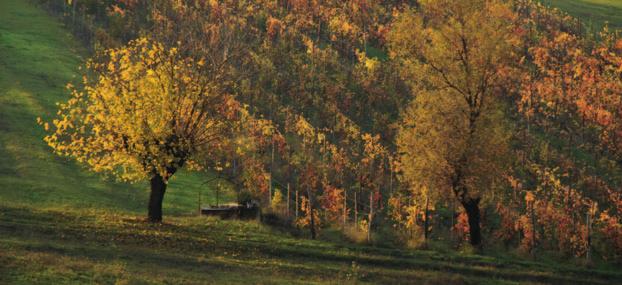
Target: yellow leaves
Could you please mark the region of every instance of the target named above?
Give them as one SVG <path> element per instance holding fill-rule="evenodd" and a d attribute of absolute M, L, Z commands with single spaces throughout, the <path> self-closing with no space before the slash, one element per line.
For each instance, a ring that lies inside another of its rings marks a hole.
<path fill-rule="evenodd" d="M 305 36 L 303 38 L 303 43 L 306 47 L 307 49 L 307 53 L 309 54 L 313 54 L 316 48 L 314 42 L 309 37 Z"/>
<path fill-rule="evenodd" d="M 571 36 L 567 33 L 565 32 L 561 32 L 554 38 L 554 42 L 557 44 L 563 44 L 571 40 Z"/>
<path fill-rule="evenodd" d="M 298 116 L 296 121 L 295 124 L 296 132 L 297 134 L 302 136 L 305 138 L 313 138 L 314 136 L 315 131 L 314 129 L 308 121 L 301 116 Z"/>
<path fill-rule="evenodd" d="M 320 144 L 324 143 L 324 142 L 326 138 L 324 134 L 322 133 L 318 133 L 317 136 L 317 142 Z"/>
<path fill-rule="evenodd" d="M 36 121 L 38 122 L 36 123 L 43 126 L 45 131 L 49 131 L 50 127 L 49 128 L 49 124 L 48 122 L 44 122 L 40 117 L 37 117 Z"/>
<path fill-rule="evenodd" d="M 107 68 L 108 66 L 108 71 L 110 72 L 114 72 L 116 71 L 116 67 L 114 63 L 113 62 L 109 62 Z"/>
<path fill-rule="evenodd" d="M 361 136 L 361 138 L 364 144 L 364 150 L 365 154 L 369 159 L 373 159 L 383 154 L 385 151 L 384 147 L 381 145 L 380 140 L 380 136 L 378 135 L 373 136 L 368 133 L 366 133 Z"/>
<path fill-rule="evenodd" d="M 351 35 L 357 32 L 358 32 L 358 28 L 354 26 L 350 23 L 348 19 L 347 19 L 341 15 L 338 16 L 333 18 L 329 21 L 329 26 L 331 30 L 338 34 L 345 35 Z"/>
<path fill-rule="evenodd" d="M 174 56 L 178 54 L 178 48 L 174 47 L 175 48 L 172 48 L 169 50 L 169 54 L 172 56 Z"/>
<path fill-rule="evenodd" d="M 140 38 L 121 48 L 110 50 L 87 62 L 83 89 L 79 91 L 72 85 L 67 86 L 72 92 L 69 101 L 58 105 L 57 117 L 52 120 L 52 128 L 40 119 L 36 120 L 48 131 L 45 141 L 59 154 L 73 157 L 80 162 L 85 163 L 94 171 L 106 171 L 124 180 L 141 179 L 156 170 L 165 176 L 168 167 L 182 167 L 182 161 L 190 161 L 194 152 L 205 151 L 222 142 L 210 140 L 214 137 L 221 137 L 218 132 L 226 131 L 224 122 L 232 119 L 231 114 L 236 114 L 239 104 L 234 99 L 205 88 L 203 80 L 196 80 L 198 70 L 191 59 L 183 58 L 175 47 L 167 51 L 161 44 L 152 42 L 145 38 Z M 215 104 L 223 106 L 222 108 L 212 108 Z M 264 132 L 273 131 L 263 126 Z M 205 64 L 203 59 L 198 64 Z"/>
<path fill-rule="evenodd" d="M 373 73 L 377 68 L 380 64 L 379 60 L 374 58 L 370 58 L 366 56 L 365 52 L 357 50 L 356 54 L 360 63 L 362 63 L 365 68 L 368 72 Z"/>
<path fill-rule="evenodd" d="M 369 72 L 374 72 L 377 68 L 378 67 L 380 62 L 376 59 L 365 58 L 365 66 Z"/>

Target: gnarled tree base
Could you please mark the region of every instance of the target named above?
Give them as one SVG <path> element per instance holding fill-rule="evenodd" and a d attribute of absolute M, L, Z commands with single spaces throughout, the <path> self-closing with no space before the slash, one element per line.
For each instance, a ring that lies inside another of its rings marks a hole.
<path fill-rule="evenodd" d="M 163 177 L 159 174 L 155 174 L 150 180 L 150 184 L 151 190 L 148 208 L 148 221 L 154 223 L 158 223 L 162 221 L 162 207 L 163 199 L 166 189 L 167 184 Z"/>

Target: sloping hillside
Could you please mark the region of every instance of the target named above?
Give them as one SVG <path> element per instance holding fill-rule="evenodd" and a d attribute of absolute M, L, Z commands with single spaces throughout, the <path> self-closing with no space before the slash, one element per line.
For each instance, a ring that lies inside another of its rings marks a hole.
<path fill-rule="evenodd" d="M 598 30 L 607 22 L 611 28 L 622 29 L 622 1 L 616 0 L 543 0 L 542 3 L 559 8 L 573 16 L 580 18 L 588 26 Z"/>
<path fill-rule="evenodd" d="M 74 80 L 77 69 L 86 53 L 63 27 L 53 18 L 27 1 L 15 0 L 0 1 L 0 204 L 22 204 L 33 207 L 92 207 L 133 212 L 142 212 L 146 210 L 148 192 L 146 183 L 131 185 L 115 182 L 89 173 L 71 161 L 54 155 L 43 141 L 44 132 L 36 122 L 36 117 L 50 118 L 57 102 L 65 101 L 68 96 L 65 84 Z M 203 184 L 206 178 L 198 174 L 181 173 L 171 183 L 164 205 L 165 214 L 193 213 L 197 208 L 199 191 L 203 191 L 203 202 L 207 204 L 205 197 L 213 197 L 212 189 Z"/>

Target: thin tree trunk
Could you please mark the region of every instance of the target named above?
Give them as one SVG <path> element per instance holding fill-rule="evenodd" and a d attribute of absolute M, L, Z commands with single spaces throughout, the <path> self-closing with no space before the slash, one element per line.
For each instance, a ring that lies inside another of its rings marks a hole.
<path fill-rule="evenodd" d="M 148 208 L 148 222 L 162 222 L 162 204 L 167 185 L 165 180 L 160 174 L 156 174 L 151 178 L 150 182 L 151 190 Z"/>
<path fill-rule="evenodd" d="M 342 227 L 345 227 L 347 220 L 347 192 L 344 188 L 344 194 L 343 211 L 343 220 Z"/>
<path fill-rule="evenodd" d="M 73 0 L 72 3 L 72 25 L 75 32 L 75 22 L 76 12 L 77 4 L 77 0 Z"/>
<path fill-rule="evenodd" d="M 290 216 L 290 196 L 291 198 L 290 193 L 290 185 L 288 182 L 287 187 L 287 208 L 286 215 L 288 219 Z"/>
<path fill-rule="evenodd" d="M 429 208 L 429 198 L 426 196 L 425 208 L 424 213 L 424 223 L 423 227 L 424 233 L 424 241 L 427 242 L 428 238 L 428 230 L 429 226 L 428 222 Z"/>
<path fill-rule="evenodd" d="M 310 218 L 310 230 L 311 238 L 314 239 L 316 238 L 315 222 L 314 211 L 314 205 L 311 193 L 311 192 L 307 187 L 307 193 L 308 203 Z"/>
<path fill-rule="evenodd" d="M 357 193 L 355 189 L 354 198 L 354 220 L 355 226 L 359 227 L 358 226 L 358 210 Z"/>
<path fill-rule="evenodd" d="M 373 208 L 374 208 L 373 201 L 373 192 L 370 192 L 370 206 L 369 215 L 368 219 L 369 219 L 368 223 L 367 236 L 367 242 L 370 242 L 371 240 L 371 232 L 373 217 L 374 213 Z"/>
<path fill-rule="evenodd" d="M 586 240 L 586 260 L 589 264 L 591 257 L 591 230 L 592 224 L 591 217 L 591 213 L 593 206 L 594 205 L 592 205 L 586 214 L 587 237 Z"/>
<path fill-rule="evenodd" d="M 270 169 L 270 184 L 268 196 L 268 205 L 271 205 L 272 200 L 273 188 L 273 180 L 274 156 L 274 150 L 275 146 L 274 143 L 274 139 L 273 137 L 272 142 L 271 158 Z M 271 111 L 271 118 L 272 116 L 272 109 Z M 272 108 L 272 103 L 271 105 L 271 110 Z"/>
<path fill-rule="evenodd" d="M 200 217 L 201 213 L 201 192 L 199 189 L 198 194 L 198 214 Z"/>
<path fill-rule="evenodd" d="M 450 241 L 452 241 L 453 243 L 454 237 L 454 230 L 455 221 L 454 223 L 455 209 L 455 201 L 452 200 L 451 205 L 451 214 L 450 231 Z"/>
<path fill-rule="evenodd" d="M 532 243 L 531 252 L 535 257 L 536 239 L 536 225 L 535 208 L 535 204 L 533 200 L 531 203 L 531 214 L 532 232 L 531 230 L 532 236 Z"/>

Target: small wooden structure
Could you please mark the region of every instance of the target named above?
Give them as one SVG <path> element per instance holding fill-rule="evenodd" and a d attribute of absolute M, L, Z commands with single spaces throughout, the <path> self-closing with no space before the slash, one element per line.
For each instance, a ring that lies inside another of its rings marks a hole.
<path fill-rule="evenodd" d="M 242 219 L 246 220 L 253 219 L 257 219 L 260 215 L 260 210 L 258 205 L 253 202 L 243 204 L 233 203 L 207 207 L 208 208 L 201 208 L 201 215 L 210 216 L 215 216 L 219 217 L 223 219 Z"/>

